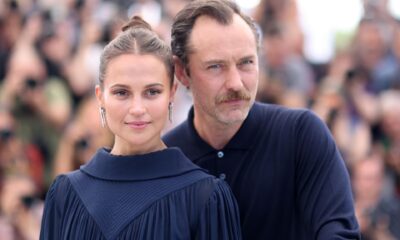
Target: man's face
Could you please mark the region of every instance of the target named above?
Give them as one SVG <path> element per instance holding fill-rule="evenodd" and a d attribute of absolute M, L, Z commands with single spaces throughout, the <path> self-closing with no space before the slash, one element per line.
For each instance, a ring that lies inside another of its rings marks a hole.
<path fill-rule="evenodd" d="M 250 27 L 238 15 L 234 15 L 233 21 L 230 25 L 224 26 L 208 16 L 202 16 L 197 19 L 193 28 L 189 42 L 192 52 L 188 57 L 189 61 L 188 68 L 188 83 L 192 91 L 195 113 L 195 120 L 217 123 L 222 125 L 241 124 L 247 116 L 250 108 L 254 102 L 258 83 L 258 64 L 257 47 L 255 37 Z"/>

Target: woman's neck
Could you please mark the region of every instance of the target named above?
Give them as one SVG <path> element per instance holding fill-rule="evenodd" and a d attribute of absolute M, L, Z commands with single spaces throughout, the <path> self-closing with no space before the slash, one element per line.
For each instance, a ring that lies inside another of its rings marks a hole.
<path fill-rule="evenodd" d="M 144 145 L 139 145 L 141 146 L 130 144 L 120 144 L 116 141 L 110 153 L 114 155 L 122 155 L 120 156 L 129 155 L 141 155 L 145 154 L 162 150 L 166 148 L 168 148 L 160 138 L 157 142 Z"/>

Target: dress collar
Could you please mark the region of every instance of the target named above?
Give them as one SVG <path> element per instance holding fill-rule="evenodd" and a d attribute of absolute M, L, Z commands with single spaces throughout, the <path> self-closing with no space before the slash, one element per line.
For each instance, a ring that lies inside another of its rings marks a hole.
<path fill-rule="evenodd" d="M 110 154 L 110 150 L 103 148 L 99 149 L 88 163 L 80 167 L 80 170 L 94 177 L 106 180 L 129 181 L 137 181 L 154 179 L 179 175 L 190 171 L 199 170 L 204 170 L 194 164 L 183 154 L 179 148 L 172 147 L 163 150 L 141 155 L 123 156 L 119 156 Z"/>

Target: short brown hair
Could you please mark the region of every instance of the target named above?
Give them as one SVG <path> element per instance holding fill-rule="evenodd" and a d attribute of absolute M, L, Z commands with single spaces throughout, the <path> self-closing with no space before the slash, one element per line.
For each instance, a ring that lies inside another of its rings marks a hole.
<path fill-rule="evenodd" d="M 205 15 L 214 19 L 223 25 L 229 25 L 233 20 L 233 15 L 238 14 L 249 26 L 253 31 L 258 50 L 260 46 L 260 35 L 255 23 L 250 17 L 242 13 L 238 5 L 232 1 L 228 0 L 196 0 L 187 4 L 177 15 L 172 26 L 171 35 L 171 45 L 173 54 L 177 56 L 182 62 L 185 67 L 188 63 L 188 55 L 191 51 L 188 43 L 192 29 L 197 18 Z"/>

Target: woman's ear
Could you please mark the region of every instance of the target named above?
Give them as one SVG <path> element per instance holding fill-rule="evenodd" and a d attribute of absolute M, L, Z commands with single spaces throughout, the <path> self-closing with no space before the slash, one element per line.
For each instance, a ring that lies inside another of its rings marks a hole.
<path fill-rule="evenodd" d="M 95 88 L 95 93 L 96 97 L 99 107 L 100 107 L 104 106 L 103 101 L 103 95 L 101 86 L 97 84 Z"/>
<path fill-rule="evenodd" d="M 174 100 L 176 92 L 178 87 L 178 83 L 174 82 L 172 87 L 171 88 L 170 96 L 169 101 L 170 102 L 172 103 Z"/>
<path fill-rule="evenodd" d="M 177 56 L 173 56 L 173 58 L 175 69 L 175 75 L 178 80 L 187 88 L 189 89 L 190 85 L 189 77 L 187 73 L 186 69 L 183 63 Z"/>

